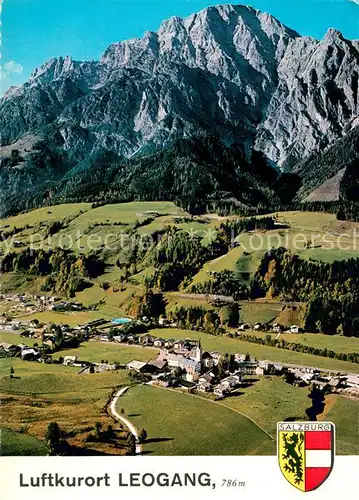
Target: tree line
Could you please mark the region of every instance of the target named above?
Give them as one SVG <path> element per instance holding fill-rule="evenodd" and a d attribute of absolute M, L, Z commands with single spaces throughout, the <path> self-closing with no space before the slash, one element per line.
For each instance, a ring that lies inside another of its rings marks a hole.
<path fill-rule="evenodd" d="M 87 280 L 103 274 L 105 265 L 102 259 L 95 253 L 79 256 L 67 249 L 57 248 L 48 250 L 27 248 L 18 253 L 12 252 L 5 255 L 0 261 L 0 272 L 6 273 L 17 271 L 21 271 L 34 276 L 46 276 L 46 280 L 42 287 L 42 291 L 50 291 L 62 293 L 69 297 L 73 297 L 75 293 L 88 285 Z"/>
<path fill-rule="evenodd" d="M 305 317 L 305 330 L 311 332 L 322 332 L 328 334 L 340 333 L 349 336 L 359 336 L 359 258 L 354 258 L 344 261 L 336 261 L 328 263 L 302 259 L 284 248 L 270 250 L 264 255 L 253 280 L 252 289 L 252 297 L 277 297 L 284 301 L 307 302 Z"/>

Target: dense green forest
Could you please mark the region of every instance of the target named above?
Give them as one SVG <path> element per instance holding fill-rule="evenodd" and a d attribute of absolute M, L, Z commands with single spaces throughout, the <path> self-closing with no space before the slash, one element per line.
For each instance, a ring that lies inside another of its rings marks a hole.
<path fill-rule="evenodd" d="M 71 251 L 59 248 L 46 251 L 42 249 L 38 250 L 27 248 L 18 253 L 11 252 L 6 254 L 0 261 L 0 273 L 4 273 L 16 271 L 21 271 L 34 276 L 46 276 L 46 280 L 42 288 L 43 291 L 50 291 L 62 293 L 69 297 L 73 297 L 76 292 L 90 285 L 88 279 L 101 275 L 104 271 L 104 262 L 95 254 L 91 254 L 87 256 L 77 256 Z"/>
<path fill-rule="evenodd" d="M 332 263 L 327 263 L 302 259 L 284 248 L 280 248 L 266 253 L 262 260 L 254 277 L 252 288 L 252 297 L 266 296 L 279 298 L 286 301 L 299 301 L 308 303 L 305 319 L 305 330 L 311 332 L 322 332 L 328 334 L 340 333 L 349 336 L 359 336 L 359 259 L 350 259 L 346 261 L 336 261 Z"/>
<path fill-rule="evenodd" d="M 31 152 L 24 159 L 15 149 L 9 158 L 2 158 L 0 162 L 1 176 L 5 194 L 0 201 L 0 213 L 5 216 L 43 206 L 62 203 L 91 202 L 97 205 L 137 200 L 150 201 L 170 200 L 191 213 L 216 212 L 225 215 L 231 213 L 245 216 L 269 213 L 275 211 L 314 209 L 318 205 L 322 208 L 339 214 L 340 218 L 358 220 L 358 184 L 359 126 L 324 152 L 314 154 L 296 166 L 292 173 L 282 172 L 269 166 L 263 155 L 253 149 L 249 160 L 240 145 L 224 146 L 222 142 L 214 137 L 205 135 L 186 139 L 177 139 L 163 149 L 127 159 L 104 149 L 93 152 L 83 151 L 83 158 L 74 158 L 60 147 L 60 139 L 55 131 L 50 131 L 47 140 L 38 141 Z M 301 200 L 314 189 L 342 169 L 346 169 L 340 186 L 341 197 L 340 202 L 303 204 Z M 18 165 L 22 168 L 12 168 Z"/>
<path fill-rule="evenodd" d="M 159 239 L 154 235 L 154 244 L 148 255 L 142 254 L 142 259 L 148 257 L 148 263 L 156 269 L 154 273 L 146 278 L 145 283 L 148 288 L 156 287 L 162 291 L 173 291 L 186 286 L 190 283 L 192 277 L 203 267 L 204 263 L 227 253 L 234 244 L 234 239 L 242 232 L 257 229 L 272 229 L 275 221 L 270 216 L 259 219 L 251 218 L 242 220 L 230 221 L 221 224 L 214 240 L 207 245 L 203 245 L 201 238 L 196 235 L 170 227 L 165 228 Z"/>

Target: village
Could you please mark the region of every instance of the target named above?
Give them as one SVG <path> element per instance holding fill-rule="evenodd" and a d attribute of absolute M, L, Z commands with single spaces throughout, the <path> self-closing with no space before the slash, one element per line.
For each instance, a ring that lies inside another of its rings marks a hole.
<path fill-rule="evenodd" d="M 10 304 L 7 313 L 8 315 L 31 314 L 48 311 L 61 312 L 87 310 L 80 302 L 72 301 L 65 301 L 55 296 L 51 296 L 35 294 L 17 294 L 0 294 L 0 302 L 4 302 Z"/>
<path fill-rule="evenodd" d="M 157 320 L 144 317 L 139 321 L 124 318 L 108 320 L 102 318 L 71 327 L 65 324 L 41 324 L 38 320 L 10 319 L 8 315 L 3 314 L 0 320 L 0 330 L 19 333 L 24 340 L 19 344 L 0 342 L 0 357 L 17 357 L 29 362 L 56 363 L 79 368 L 78 375 L 125 369 L 129 370 L 137 381 L 151 384 L 167 388 L 172 387 L 188 392 L 195 392 L 217 399 L 223 399 L 241 387 L 253 382 L 256 378 L 268 375 L 282 377 L 290 384 L 300 386 L 314 384 L 321 389 L 355 398 L 359 398 L 359 376 L 355 374 L 331 371 L 313 367 L 280 363 L 274 361 L 253 359 L 248 353 L 222 354 L 216 351 L 204 350 L 194 331 L 194 339 L 161 338 L 150 333 L 151 328 L 177 327 L 176 323 L 170 323 L 165 317 Z M 75 355 L 66 355 L 66 349 L 75 349 L 85 342 L 97 342 L 127 345 L 135 345 L 159 350 L 157 357 L 142 361 L 134 359 L 125 364 L 109 363 L 103 359 L 96 362 L 80 359 Z M 242 323 L 238 327 L 238 334 L 246 329 L 259 330 L 263 326 L 259 323 L 252 325 Z M 45 296 L 39 298 L 40 303 L 49 307 L 56 302 Z M 278 334 L 283 330 L 278 324 L 272 324 L 272 331 Z M 294 325 L 288 330 L 292 333 L 299 333 Z M 19 303 L 27 301 L 29 297 L 19 297 Z M 31 346 L 26 345 L 26 338 L 32 338 Z M 55 352 L 59 357 L 55 358 Z"/>

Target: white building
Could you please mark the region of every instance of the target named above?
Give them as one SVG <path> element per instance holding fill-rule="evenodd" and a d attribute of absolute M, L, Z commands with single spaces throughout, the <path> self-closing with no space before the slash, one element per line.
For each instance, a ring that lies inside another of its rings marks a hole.
<path fill-rule="evenodd" d="M 219 352 L 217 351 L 210 351 L 209 354 L 211 355 L 215 366 L 217 366 L 219 362 L 221 356 Z"/>
<path fill-rule="evenodd" d="M 254 361 L 242 361 L 238 363 L 238 372 L 242 375 L 254 375 L 256 374 L 256 370 L 258 366 L 258 362 Z"/>
<path fill-rule="evenodd" d="M 209 392 L 211 389 L 211 385 L 210 383 L 205 381 L 206 382 L 199 383 L 197 387 L 197 389 L 201 392 Z"/>
<path fill-rule="evenodd" d="M 255 374 L 258 376 L 263 376 L 265 373 L 265 369 L 263 367 L 257 366 L 257 368 L 255 370 Z"/>
<path fill-rule="evenodd" d="M 227 387 L 224 386 L 220 384 L 216 386 L 213 391 L 216 396 L 220 398 L 222 398 L 226 395 L 228 391 Z"/>
<path fill-rule="evenodd" d="M 77 356 L 65 356 L 64 359 L 63 364 L 66 365 L 73 365 L 77 360 Z"/>
<path fill-rule="evenodd" d="M 214 364 L 214 361 L 212 356 L 209 352 L 205 352 L 202 356 L 202 366 L 209 369 L 213 368 Z"/>
<path fill-rule="evenodd" d="M 359 375 L 348 375 L 346 378 L 346 385 L 349 387 L 351 387 L 359 389 Z"/>
<path fill-rule="evenodd" d="M 137 371 L 135 372 L 140 372 L 147 363 L 136 360 L 133 360 L 127 364 L 126 367 L 127 369 Z"/>
<path fill-rule="evenodd" d="M 192 359 L 181 355 L 172 353 L 168 353 L 162 349 L 158 358 L 167 361 L 169 367 L 175 368 L 178 367 L 184 370 L 188 373 L 201 372 L 201 362 L 196 359 Z"/>

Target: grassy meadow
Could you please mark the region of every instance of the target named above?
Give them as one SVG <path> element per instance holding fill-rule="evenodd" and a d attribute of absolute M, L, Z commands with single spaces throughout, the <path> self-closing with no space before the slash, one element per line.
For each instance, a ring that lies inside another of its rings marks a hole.
<path fill-rule="evenodd" d="M 231 408 L 244 413 L 250 417 L 272 435 L 276 436 L 276 426 L 278 421 L 283 421 L 287 419 L 303 419 L 306 409 L 311 406 L 311 401 L 308 397 L 309 392 L 307 387 L 300 388 L 287 384 L 279 377 L 257 377 L 257 381 L 247 387 L 238 389 L 227 398 L 223 400 L 223 404 Z M 247 379 L 251 379 L 248 375 Z"/>
<path fill-rule="evenodd" d="M 169 390 L 147 386 L 137 386 L 132 388 L 118 400 L 118 409 L 123 408 L 126 414 L 138 429 L 145 428 L 149 437 L 144 446 L 145 454 L 164 455 L 250 455 L 262 454 L 264 448 L 267 454 L 269 447 L 274 455 L 275 449 L 274 441 L 255 424 L 244 416 L 215 402 L 191 395 Z"/>
<path fill-rule="evenodd" d="M 44 456 L 48 454 L 48 450 L 45 442 L 21 432 L 15 432 L 8 429 L 4 428 L 0 430 L 0 456 Z"/>
<path fill-rule="evenodd" d="M 23 343 L 21 344 L 25 344 L 31 348 L 34 344 L 39 342 L 39 339 L 28 338 L 26 337 L 21 337 L 20 334 L 14 331 L 1 331 L 0 329 L 0 342 L 4 342 L 17 345 Z"/>
<path fill-rule="evenodd" d="M 350 455 L 359 455 L 359 405 L 358 401 L 351 400 L 335 394 L 326 395 L 326 406 L 323 414 L 318 417 L 319 420 L 333 421 L 336 426 L 336 450 L 337 454 Z"/>
<path fill-rule="evenodd" d="M 284 340 L 288 342 L 301 344 L 313 347 L 318 349 L 322 349 L 326 348 L 338 353 L 350 353 L 359 352 L 359 339 L 355 337 L 346 337 L 338 335 L 331 335 L 303 333 L 301 334 L 281 333 L 278 338 L 280 340 Z M 269 335 L 274 339 L 279 335 L 275 333 L 254 331 L 252 330 L 246 330 L 241 334 L 248 335 L 253 335 L 257 337 L 264 337 Z"/>
<path fill-rule="evenodd" d="M 44 439 L 47 427 L 50 422 L 57 422 L 66 435 L 68 442 L 76 448 L 86 448 L 97 454 L 122 454 L 126 451 L 124 447 L 101 443 L 86 443 L 85 438 L 98 420 L 104 427 L 114 422 L 103 410 L 114 387 L 130 384 L 127 371 L 123 371 L 88 375 L 78 375 L 74 369 L 69 370 L 60 365 L 45 365 L 38 363 L 21 362 L 27 367 L 23 372 L 19 367 L 20 360 L 14 360 L 15 377 L 11 379 L 7 376 L 1 376 L 0 381 L 0 395 L 2 403 L 2 427 L 40 440 Z"/>
<path fill-rule="evenodd" d="M 266 323 L 275 320 L 277 316 L 280 312 L 282 308 L 282 304 L 278 302 L 273 301 L 269 302 L 251 301 L 245 301 L 240 304 L 240 322 L 248 323 L 252 325 L 258 322 L 262 323 Z"/>
<path fill-rule="evenodd" d="M 158 349 L 151 348 L 147 348 L 137 345 L 126 345 L 118 343 L 112 343 L 97 341 L 83 342 L 77 349 L 65 349 L 61 350 L 61 356 L 76 356 L 79 358 L 77 359 L 98 363 L 102 360 L 106 360 L 110 363 L 118 362 L 120 364 L 126 364 L 134 359 L 141 361 L 148 361 L 157 357 Z"/>
<path fill-rule="evenodd" d="M 70 245 L 75 253 L 87 253 L 93 248 L 99 248 L 106 262 L 105 274 L 92 280 L 89 288 L 77 293 L 74 299 L 88 306 L 102 301 L 97 310 L 66 313 L 48 311 L 34 314 L 14 310 L 15 303 L 0 301 L 0 312 L 25 319 L 66 324 L 73 326 L 100 318 L 110 319 L 126 315 L 129 303 L 135 294 L 143 293 L 143 279 L 155 270 L 145 263 L 123 284 L 124 271 L 115 265 L 117 258 L 122 259 L 126 251 L 118 248 L 123 234 L 139 222 L 136 232 L 142 235 L 150 234 L 170 225 L 201 236 L 204 246 L 214 236 L 216 229 L 223 221 L 236 218 L 208 214 L 192 217 L 171 202 L 132 202 L 94 207 L 88 203 L 61 205 L 43 208 L 1 220 L 0 227 L 5 233 L 16 228 L 23 228 L 13 236 L 25 246 L 12 249 L 18 253 L 32 241 L 41 242 L 45 238 L 49 223 L 60 221 L 64 224 L 49 241 L 49 246 Z M 264 431 L 241 413 L 251 418 L 273 436 L 277 420 L 302 416 L 310 404 L 308 389 L 289 386 L 278 378 L 262 377 L 254 383 L 242 388 L 220 403 L 189 395 L 146 386 L 133 387 L 118 402 L 136 426 L 147 430 L 149 436 L 144 452 L 155 455 L 224 454 L 275 454 L 275 444 Z M 78 369 L 61 365 L 25 362 L 18 358 L 4 358 L 0 365 L 0 390 L 2 403 L 3 453 L 45 454 L 43 440 L 48 423 L 55 421 L 69 434 L 70 443 L 83 449 L 86 433 L 98 420 L 105 425 L 114 422 L 102 411 L 114 387 L 131 384 L 127 371 L 78 376 Z M 211 273 L 229 269 L 242 281 L 249 283 L 265 252 L 272 247 L 284 246 L 304 258 L 330 262 L 358 256 L 359 240 L 356 235 L 359 224 L 336 220 L 335 214 L 287 212 L 274 214 L 283 228 L 241 234 L 237 239 L 238 244 L 225 255 L 206 263 L 193 278 L 191 284 L 208 281 Z M 155 329 L 150 333 L 163 337 L 200 339 L 204 348 L 225 353 L 249 353 L 255 358 L 322 368 L 336 372 L 345 371 L 359 373 L 359 365 L 343 361 L 259 345 L 223 336 L 211 336 L 200 332 L 176 329 Z M 358 403 L 337 395 L 328 395 L 322 419 L 332 420 L 337 426 L 337 453 L 359 453 L 355 422 L 358 422 Z M 80 360 L 126 364 L 133 359 L 147 361 L 156 357 L 158 350 L 120 344 L 90 341 L 75 349 L 64 350 L 54 356 L 76 355 Z M 283 324 L 302 324 L 302 304 L 295 309 L 284 308 L 279 301 L 247 301 L 241 303 L 241 321 L 249 323 L 277 321 Z M 280 334 L 284 340 L 346 353 L 359 351 L 359 339 L 315 334 Z M 21 292 L 39 293 L 46 278 L 14 272 L 0 275 L 1 293 Z M 179 305 L 211 307 L 204 298 L 195 299 L 182 296 L 185 291 L 165 293 L 168 312 Z M 2 342 L 34 344 L 34 339 L 24 339 L 14 332 L 0 332 Z M 124 447 L 94 444 L 92 449 L 97 453 L 124 454 Z M 0 251 L 8 250 L 9 240 L 0 242 Z M 15 369 L 14 379 L 9 377 L 11 365 Z M 103 286 L 105 281 L 110 285 L 105 291 Z M 308 248 L 307 241 L 312 242 L 313 248 Z M 105 248 L 106 242 L 114 248 Z"/>

